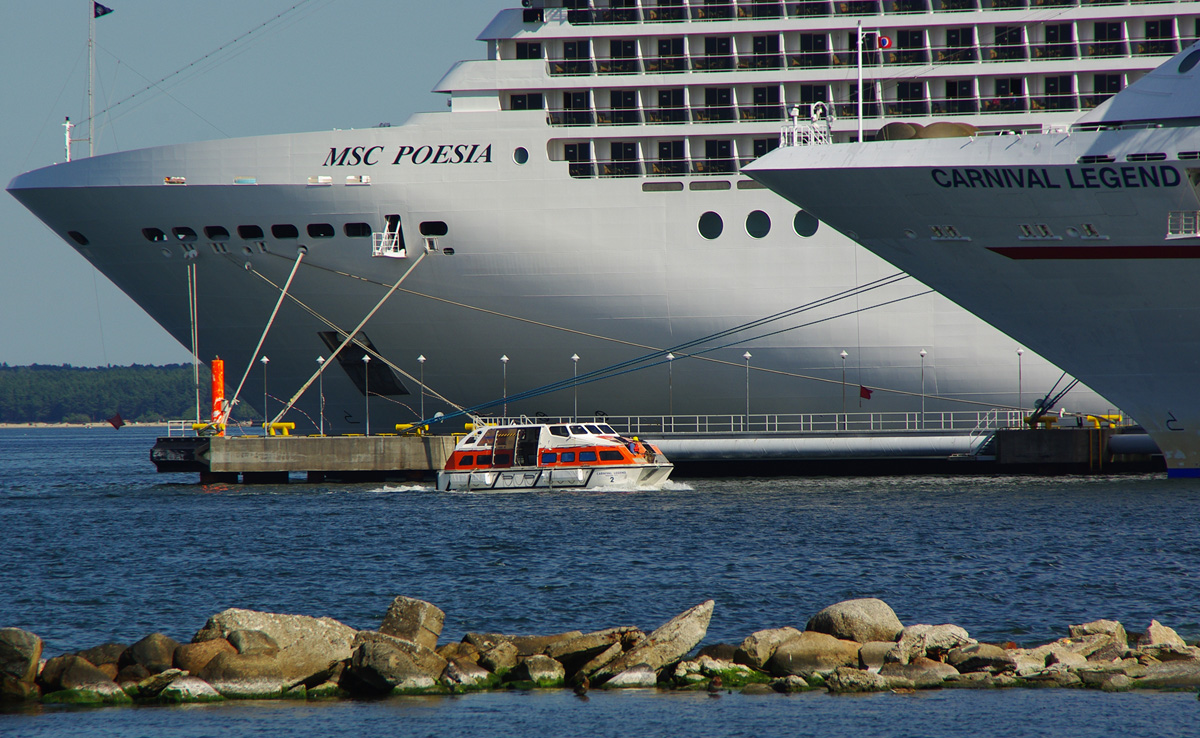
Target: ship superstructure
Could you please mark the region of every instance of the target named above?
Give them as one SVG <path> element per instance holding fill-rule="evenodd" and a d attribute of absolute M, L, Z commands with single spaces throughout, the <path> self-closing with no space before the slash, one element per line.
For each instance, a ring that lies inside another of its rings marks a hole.
<path fill-rule="evenodd" d="M 911 410 L 927 395 L 932 410 L 1016 405 L 1057 380 L 1058 370 L 976 319 L 739 172 L 745 164 L 780 145 L 780 124 L 810 117 L 817 102 L 830 111 L 833 139 L 858 137 L 859 42 L 862 38 L 863 135 L 890 121 L 961 120 L 987 129 L 1069 121 L 1154 67 L 1195 33 L 1200 3 L 913 2 L 548 2 L 530 1 L 527 7 L 502 11 L 483 32 L 488 58 L 457 64 L 436 87 L 449 96 L 450 111 L 417 115 L 401 126 L 192 143 L 98 156 L 31 172 L 12 181 L 10 191 L 185 344 L 191 346 L 190 291 L 196 295 L 198 353 L 225 358 L 233 375 L 252 364 L 242 399 L 276 412 L 426 249 L 431 254 L 384 303 L 323 381 L 327 430 L 361 430 L 368 401 L 377 427 L 446 409 L 439 395 L 468 406 L 657 352 L 642 382 L 594 382 L 520 402 L 515 413 L 743 413 L 859 410 L 858 385 L 879 390 L 863 410 Z M 300 253 L 304 256 L 260 352 L 254 350 Z M 1105 411 L 1112 405 L 1083 391 L 1068 404 Z M 318 428 L 315 391 L 297 405 Z M 704 340 L 772 315 L 770 323 Z"/>

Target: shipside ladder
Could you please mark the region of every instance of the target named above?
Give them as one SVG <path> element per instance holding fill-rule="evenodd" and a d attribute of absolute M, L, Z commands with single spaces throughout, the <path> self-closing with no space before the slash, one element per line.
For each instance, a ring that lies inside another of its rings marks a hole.
<path fill-rule="evenodd" d="M 407 254 L 402 233 L 399 215 L 387 215 L 384 232 L 373 232 L 373 257 L 407 258 Z"/>

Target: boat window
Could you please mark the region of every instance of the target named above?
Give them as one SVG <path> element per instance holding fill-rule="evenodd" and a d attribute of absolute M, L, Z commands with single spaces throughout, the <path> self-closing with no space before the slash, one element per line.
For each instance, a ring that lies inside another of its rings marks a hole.
<path fill-rule="evenodd" d="M 458 462 L 459 466 L 468 466 L 473 465 L 474 461 L 474 457 L 471 455 L 466 455 L 461 458 Z"/>
<path fill-rule="evenodd" d="M 557 459 L 557 453 L 543 453 L 541 457 L 541 464 L 551 464 L 556 463 Z"/>
<path fill-rule="evenodd" d="M 575 452 L 563 452 L 561 455 L 561 463 L 571 463 L 575 461 L 576 456 Z"/>
<path fill-rule="evenodd" d="M 81 233 L 77 231 L 69 231 L 68 236 L 78 244 L 82 246 L 85 246 L 89 244 L 89 240 Z"/>
<path fill-rule="evenodd" d="M 713 240 L 719 237 L 723 230 L 723 222 L 720 216 L 716 213 L 711 211 L 703 214 L 700 218 L 698 225 L 700 234 L 706 239 Z"/>
<path fill-rule="evenodd" d="M 176 227 L 172 229 L 173 236 L 179 241 L 184 242 L 193 242 L 197 240 L 197 235 L 193 228 L 187 227 Z"/>
<path fill-rule="evenodd" d="M 799 210 L 796 215 L 793 222 L 793 226 L 796 233 L 802 237 L 811 237 L 817 232 L 819 225 L 819 221 L 815 217 L 803 210 Z"/>
<path fill-rule="evenodd" d="M 332 224 L 322 223 L 310 224 L 307 227 L 307 232 L 310 238 L 333 238 L 335 234 L 335 230 Z"/>
<path fill-rule="evenodd" d="M 560 437 L 569 437 L 570 433 L 566 425 L 555 425 L 549 427 L 549 434 Z"/>
<path fill-rule="evenodd" d="M 605 435 L 618 435 L 618 432 L 610 426 L 606 424 L 599 426 Z"/>
<path fill-rule="evenodd" d="M 583 451 L 579 453 L 579 458 L 580 462 L 595 462 L 597 459 L 597 455 L 595 451 Z"/>
<path fill-rule="evenodd" d="M 346 237 L 353 238 L 368 238 L 372 236 L 373 228 L 367 223 L 357 222 L 359 223 L 347 223 L 343 226 L 343 230 Z"/>
<path fill-rule="evenodd" d="M 482 445 L 489 445 L 493 443 L 495 435 L 495 429 L 490 429 L 485 432 L 483 436 L 479 442 Z"/>
<path fill-rule="evenodd" d="M 600 451 L 599 456 L 600 460 L 605 461 L 619 461 L 623 460 L 622 454 L 616 450 L 606 450 Z"/>
<path fill-rule="evenodd" d="M 251 240 L 255 241 L 265 238 L 263 229 L 256 225 L 239 225 L 237 229 L 239 237 L 245 240 Z"/>
<path fill-rule="evenodd" d="M 300 236 L 297 227 L 291 224 L 276 224 L 271 227 L 272 235 L 278 239 L 296 239 Z"/>
<path fill-rule="evenodd" d="M 514 151 L 513 158 L 515 163 L 522 165 L 527 163 L 529 159 L 529 153 L 527 149 L 523 147 L 517 147 Z"/>
<path fill-rule="evenodd" d="M 167 241 L 167 236 L 163 231 L 157 228 L 143 228 L 142 233 L 147 240 L 153 242 L 163 242 Z"/>
<path fill-rule="evenodd" d="M 589 424 L 586 427 L 590 433 L 602 436 L 603 432 L 598 426 Z"/>
<path fill-rule="evenodd" d="M 211 241 L 227 241 L 230 237 L 229 231 L 225 228 L 221 226 L 208 226 L 204 228 L 204 232 L 207 239 Z"/>
<path fill-rule="evenodd" d="M 439 221 L 429 221 L 420 223 L 419 230 L 422 236 L 427 237 L 437 237 L 446 236 L 448 232 L 448 226 L 445 222 Z"/>
<path fill-rule="evenodd" d="M 570 428 L 571 433 L 577 435 L 587 435 L 588 433 L 584 426 L 580 425 L 571 425 Z"/>
<path fill-rule="evenodd" d="M 763 211 L 757 210 L 752 212 L 747 216 L 746 225 L 746 230 L 749 235 L 757 240 L 765 237 L 770 233 L 771 223 L 769 216 Z"/>
<path fill-rule="evenodd" d="M 490 466 L 492 463 L 492 456 L 488 454 L 482 454 L 477 456 L 476 461 L 476 466 Z"/>
<path fill-rule="evenodd" d="M 494 459 L 495 459 L 494 465 L 499 466 L 506 466 L 511 464 L 511 454 L 504 453 L 506 454 L 499 454 L 495 455 Z"/>

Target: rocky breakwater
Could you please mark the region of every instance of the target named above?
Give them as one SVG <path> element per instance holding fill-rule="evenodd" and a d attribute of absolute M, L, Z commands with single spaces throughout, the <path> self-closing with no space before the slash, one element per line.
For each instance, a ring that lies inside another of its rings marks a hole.
<path fill-rule="evenodd" d="M 1200 686 L 1200 650 L 1154 620 L 1144 632 L 1131 637 L 1119 622 L 1103 620 L 1068 627 L 1068 637 L 1030 648 L 977 642 L 960 625 L 903 625 L 887 603 L 872 598 L 832 604 L 809 619 L 804 629 L 788 626 L 754 632 L 737 644 L 710 644 L 696 651 L 706 634 L 715 603 L 707 600 L 647 633 L 632 625 L 538 636 L 471 632 L 457 642 L 439 644 L 445 614 L 431 603 L 398 596 L 384 614 L 377 630 L 358 630 L 332 619 L 231 609 L 212 616 L 186 644 L 156 632 L 133 644 L 108 643 L 83 651 L 43 659 L 44 644 L 36 635 L 14 628 L 0 629 L 0 696 L 4 701 L 83 704 L 188 703 L 241 699 L 304 699 L 450 693 L 496 689 L 572 688 L 581 695 L 592 689 L 650 688 L 773 693 L 825 689 L 833 693 L 882 691 L 905 692 L 929 688 L 1072 687 L 1120 691 L 1131 689 L 1194 689 Z"/>

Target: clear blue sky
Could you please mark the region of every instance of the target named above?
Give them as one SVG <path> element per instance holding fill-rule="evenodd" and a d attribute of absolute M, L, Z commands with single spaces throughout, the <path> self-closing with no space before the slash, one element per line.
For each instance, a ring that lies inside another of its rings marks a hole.
<path fill-rule="evenodd" d="M 97 154 L 195 140 L 402 123 L 412 113 L 445 108 L 444 97 L 428 92 L 456 60 L 485 57 L 486 46 L 474 40 L 500 9 L 519 6 L 519 0 L 308 0 L 297 10 L 166 84 L 168 94 L 147 92 L 116 108 L 98 131 Z M 0 199 L 0 361 L 14 366 L 33 363 L 85 365 L 188 362 L 191 355 L 92 267 L 5 192 Z M 87 23 L 91 0 L 24 0 L 6 3 L 0 33 L 0 183 L 5 185 L 17 174 L 63 160 L 63 118 L 84 121 L 87 109 Z M 260 24 L 298 4 L 301 0 L 102 0 L 115 11 L 97 21 L 97 111 L 208 54 Z M 75 155 L 86 154 L 86 144 L 79 144 Z"/>

